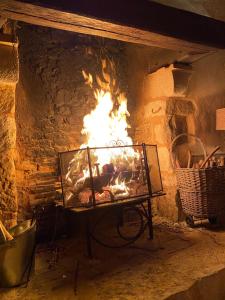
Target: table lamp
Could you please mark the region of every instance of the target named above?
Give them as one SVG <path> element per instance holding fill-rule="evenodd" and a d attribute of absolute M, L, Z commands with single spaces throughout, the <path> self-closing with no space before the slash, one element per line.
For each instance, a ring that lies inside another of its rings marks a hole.
<path fill-rule="evenodd" d="M 216 112 L 216 130 L 225 130 L 225 108 L 221 108 L 223 109 L 217 109 Z"/>

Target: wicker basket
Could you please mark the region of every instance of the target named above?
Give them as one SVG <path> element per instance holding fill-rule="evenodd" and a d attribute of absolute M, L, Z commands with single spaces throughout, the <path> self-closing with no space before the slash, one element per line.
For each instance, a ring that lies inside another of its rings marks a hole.
<path fill-rule="evenodd" d="M 188 215 L 193 216 L 199 218 L 209 218 L 218 216 L 221 210 L 225 209 L 225 167 L 215 167 L 211 168 L 204 168 L 200 169 L 186 168 L 177 168 L 176 171 L 177 183 L 180 195 L 181 202 L 183 211 Z M 171 152 L 172 160 L 174 163 L 174 156 L 173 152 L 174 140 L 171 147 Z M 206 155 L 205 149 L 203 149 L 204 155 L 205 157 Z M 199 137 L 195 139 L 199 141 Z M 204 147 L 202 143 L 200 143 L 202 147 Z M 178 136 L 176 140 L 180 137 Z"/>
<path fill-rule="evenodd" d="M 195 216 L 193 217 L 202 218 L 209 218 L 216 217 L 218 216 L 220 211 L 224 209 L 224 195 L 221 194 L 201 192 L 192 192 L 181 190 L 180 191 L 180 195 L 182 206 L 182 208 L 186 215 Z"/>
<path fill-rule="evenodd" d="M 191 192 L 220 193 L 224 193 L 225 191 L 225 167 L 214 167 L 212 168 L 195 169 L 189 168 L 184 168 L 176 169 L 177 181 L 178 187 L 179 189 Z"/>
<path fill-rule="evenodd" d="M 181 202 L 183 211 L 188 215 L 190 215 L 201 218 L 209 218 L 215 216 L 224 208 L 225 200 L 225 167 L 215 167 L 217 168 L 205 169 L 176 169 L 176 172 L 178 187 L 180 194 Z"/>

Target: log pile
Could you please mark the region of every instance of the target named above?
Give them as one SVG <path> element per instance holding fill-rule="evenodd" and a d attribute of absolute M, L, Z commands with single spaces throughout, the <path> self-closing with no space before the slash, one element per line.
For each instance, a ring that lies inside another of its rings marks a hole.
<path fill-rule="evenodd" d="M 120 167 L 115 168 L 113 163 L 103 165 L 101 173 L 99 169 L 96 171 L 96 175 L 88 176 L 86 177 L 77 172 L 77 174 L 74 170 L 78 171 L 74 165 L 76 165 L 76 161 L 73 161 L 73 166 L 71 166 L 69 172 L 64 180 L 64 184 L 65 198 L 67 205 L 72 206 L 87 206 L 92 205 L 92 189 L 94 189 L 95 195 L 95 199 L 97 203 L 103 203 L 116 201 L 117 199 L 121 199 L 129 197 L 135 197 L 141 194 L 145 194 L 147 191 L 147 186 L 143 176 L 145 177 L 144 172 L 139 165 L 133 169 L 125 164 L 121 163 Z"/>

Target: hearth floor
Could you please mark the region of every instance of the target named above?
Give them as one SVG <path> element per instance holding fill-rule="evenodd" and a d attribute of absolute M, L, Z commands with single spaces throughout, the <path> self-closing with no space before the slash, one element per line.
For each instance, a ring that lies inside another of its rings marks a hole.
<path fill-rule="evenodd" d="M 185 299 L 211 299 L 209 293 L 207 297 L 197 288 L 193 291 L 196 282 L 201 282 L 202 278 L 214 274 L 218 274 L 225 269 L 225 229 L 217 229 L 216 227 L 200 226 L 194 229 L 187 228 L 185 224 L 173 224 L 161 218 L 154 218 L 154 230 L 155 236 L 153 241 L 147 240 L 147 233 L 132 247 L 115 250 L 102 247 L 95 244 L 94 249 L 95 258 L 91 260 L 84 255 L 84 240 L 73 238 L 57 240 L 51 248 L 47 245 L 41 245 L 37 247 L 35 272 L 27 288 L 21 287 L 13 289 L 0 289 L 0 300 L 36 300 L 43 299 L 48 300 L 94 299 L 106 300 L 147 299 L 153 300 L 168 299 L 172 300 Z M 181 298 L 179 292 L 189 290 L 189 297 L 183 293 Z"/>

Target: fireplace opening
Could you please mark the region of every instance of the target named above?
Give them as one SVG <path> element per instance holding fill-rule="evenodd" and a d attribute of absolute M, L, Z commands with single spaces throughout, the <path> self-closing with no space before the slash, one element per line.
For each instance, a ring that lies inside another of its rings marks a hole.
<path fill-rule="evenodd" d="M 81 148 L 91 148 L 119 146 L 131 146 L 123 148 L 95 150 L 91 149 L 91 163 L 94 169 L 92 174 L 101 176 L 104 172 L 114 174 L 114 186 L 119 185 L 124 195 L 128 192 L 123 177 L 120 180 L 116 158 L 111 159 L 114 154 L 118 159 L 120 150 L 121 167 L 128 163 L 127 173 L 137 172 L 143 165 L 143 160 L 141 146 L 132 147 L 136 144 L 158 145 L 158 150 L 153 146 L 147 146 L 147 151 L 152 153 L 148 158 L 152 165 L 152 189 L 154 193 L 162 190 L 161 175 L 159 170 L 161 146 L 166 143 L 169 136 L 158 136 L 162 141 L 160 146 L 158 139 L 154 137 L 152 130 L 155 126 L 153 116 L 162 115 L 162 123 L 157 130 L 166 130 L 167 108 L 158 106 L 150 108 L 152 116 L 142 112 L 146 104 L 143 102 L 152 76 L 157 73 L 156 69 L 161 67 L 166 72 L 171 72 L 168 76 L 172 84 L 172 62 L 185 54 L 181 51 L 175 51 L 132 45 L 117 41 L 38 27 L 23 24 L 18 32 L 20 39 L 19 55 L 20 59 L 20 79 L 17 89 L 17 104 L 16 108 L 17 132 L 17 147 L 18 151 L 16 172 L 19 210 L 22 219 L 29 205 L 47 204 L 62 199 L 61 183 L 59 179 L 58 162 L 58 153 L 60 153 L 62 174 L 63 174 L 64 200 L 72 194 L 75 184 L 82 183 L 77 179 L 84 179 L 87 171 L 87 152 Z M 82 176 L 72 175 L 71 170 L 77 169 L 83 158 Z M 171 99 L 170 109 L 176 110 L 178 99 Z M 178 113 L 185 117 L 189 112 L 182 112 L 182 104 L 180 100 L 180 108 Z M 184 105 L 189 105 L 191 114 L 192 110 L 191 103 L 185 100 Z M 130 186 L 132 181 L 127 174 Z M 103 171 L 104 166 L 110 170 Z M 72 181 L 73 189 L 68 181 Z M 170 66 L 163 67 L 170 62 Z M 160 157 L 158 162 L 157 151 Z M 80 151 L 72 151 L 80 148 Z M 120 176 L 125 177 L 121 172 Z"/>
<path fill-rule="evenodd" d="M 7 144 L 6 158 L 14 157 L 14 165 L 7 167 L 8 178 L 6 186 L 9 193 L 1 210 L 1 216 L 13 224 L 17 218 L 22 220 L 31 214 L 31 208 L 37 205 L 49 205 L 62 199 L 61 183 L 59 176 L 59 168 L 58 153 L 89 147 L 107 147 L 116 146 L 118 142 L 122 145 L 142 144 L 157 145 L 162 184 L 167 195 L 160 199 L 156 197 L 153 204 L 155 213 L 167 217 L 176 221 L 181 215 L 176 203 L 176 178 L 171 161 L 170 147 L 173 140 L 179 134 L 193 134 L 201 138 L 208 151 L 221 141 L 222 132 L 214 131 L 215 116 L 211 112 L 223 106 L 222 81 L 215 79 L 221 74 L 216 71 L 223 63 L 223 51 L 208 56 L 185 52 L 184 50 L 172 50 L 132 44 L 100 37 L 79 34 L 20 23 L 17 32 L 20 46 L 4 46 L 4 55 L 17 63 L 9 64 L 5 60 L 5 70 L 9 72 L 8 77 L 4 77 L 4 82 L 9 81 L 9 85 L 2 86 L 3 99 L 11 99 L 10 111 L 6 113 L 6 134 Z M 190 141 L 185 137 L 178 141 L 178 151 L 182 166 L 187 165 L 187 152 L 185 146 Z M 201 150 L 196 143 L 192 145 L 197 158 L 202 156 Z M 209 65 L 213 70 L 213 76 L 205 72 L 205 65 Z M 14 69 L 19 62 L 20 77 L 17 85 L 18 75 Z M 206 92 L 206 86 L 211 88 L 209 96 Z M 212 102 L 210 95 L 215 95 Z M 101 163 L 98 158 L 95 163 Z"/>
<path fill-rule="evenodd" d="M 81 133 L 84 137 L 84 143 L 80 146 L 80 150 L 75 150 L 59 153 L 62 182 L 62 188 L 64 204 L 66 207 L 93 206 L 103 203 L 108 203 L 124 199 L 148 196 L 149 192 L 155 194 L 163 191 L 162 186 L 158 157 L 157 146 L 141 145 L 134 145 L 128 131 L 130 126 L 127 119 L 130 115 L 127 106 L 128 99 L 124 93 L 120 88 L 116 78 L 116 71 L 115 62 L 111 59 L 102 58 L 101 63 L 101 70 L 100 74 L 92 75 L 83 70 L 82 72 L 86 85 L 93 91 L 93 95 L 96 101 L 96 107 L 83 117 L 83 126 Z M 150 167 L 150 171 L 149 178 L 153 176 L 149 187 L 146 172 Z M 148 167 L 148 161 L 152 163 Z"/>
<path fill-rule="evenodd" d="M 143 265 L 157 253 L 155 265 L 177 252 L 182 251 L 179 263 L 186 262 L 183 249 L 192 248 L 195 240 L 207 238 L 202 233 L 196 238 L 195 233 L 184 222 L 187 213 L 181 200 L 194 192 L 185 190 L 191 183 L 180 179 L 179 175 L 185 168 L 200 174 L 203 165 L 207 179 L 198 182 L 207 182 L 209 176 L 213 177 L 213 185 L 219 185 L 219 192 L 224 192 L 224 178 L 218 181 L 216 176 L 223 177 L 225 151 L 224 144 L 223 120 L 225 103 L 224 72 L 225 57 L 223 39 L 217 29 L 220 23 L 200 17 L 200 25 L 192 35 L 193 24 L 186 22 L 196 18 L 188 13 L 180 12 L 184 19 L 184 25 L 190 24 L 190 28 L 175 26 L 164 26 L 164 19 L 159 25 L 154 16 L 149 24 L 145 16 L 146 27 L 141 18 L 135 23 L 128 23 L 130 10 L 123 10 L 123 23 L 118 22 L 118 13 L 110 12 L 112 23 L 108 19 L 83 17 L 82 12 L 85 5 L 79 3 L 80 10 L 77 14 L 67 11 L 56 12 L 59 8 L 51 10 L 44 6 L 34 13 L 32 1 L 23 0 L 27 14 L 21 14 L 20 1 L 5 1 L 0 7 L 0 58 L 0 151 L 0 218 L 1 240 L 13 244 L 14 234 L 26 233 L 32 240 L 28 255 L 32 261 L 34 254 L 34 233 L 36 224 L 39 241 L 50 241 L 48 252 L 52 257 L 48 258 L 49 270 L 55 268 L 61 253 L 65 260 L 73 242 L 68 238 L 65 242 L 65 253 L 55 245 L 56 239 L 72 235 L 78 237 L 75 247 L 79 257 L 84 248 L 83 232 L 86 236 L 88 255 L 92 254 L 91 240 L 113 249 L 128 247 L 124 256 L 120 251 L 114 256 L 96 246 L 97 253 L 111 262 L 109 271 L 115 270 L 120 277 L 118 270 L 129 260 L 126 278 L 130 278 L 130 266 Z M 188 220 L 191 227 L 215 225 L 215 216 L 208 213 L 207 205 L 205 215 L 195 219 L 190 215 Z M 92 271 L 100 276 L 103 298 L 107 298 L 104 277 L 92 264 Z M 72 275 L 70 265 L 74 262 L 70 260 L 62 274 L 63 280 Z M 171 8 L 162 9 L 163 15 L 177 16 L 180 21 L 180 15 Z M 78 257 L 73 281 L 75 294 L 79 267 Z M 147 232 L 147 238 L 153 240 L 153 223 L 156 240 L 145 242 L 141 236 Z M 7 19 L 7 13 L 18 19 L 18 23 Z M 210 31 L 203 34 L 202 27 L 205 23 Z M 138 255 L 133 259 L 133 253 L 140 251 L 148 256 Z M 28 219 L 32 220 L 18 227 L 13 226 Z M 218 218 L 223 222 L 224 212 L 220 210 Z M 85 256 L 85 271 L 91 266 Z M 143 271 L 149 276 L 154 267 Z M 136 16 L 133 1 L 130 12 Z M 99 238 L 95 231 L 96 227 L 104 238 Z M 6 258 L 5 249 L 0 254 L 0 258 Z M 123 245 L 117 244 L 117 238 L 122 239 Z M 172 146 L 176 138 L 176 154 Z M 187 257 L 195 257 L 191 249 Z M 174 269 L 179 268 L 177 262 L 173 261 Z M 33 25 L 25 23 L 28 17 Z M 139 239 L 140 244 L 130 246 Z M 202 247 L 198 245 L 197 250 L 201 253 Z M 124 278 L 120 278 L 117 283 L 121 284 Z M 90 9 L 89 14 L 94 14 L 95 10 Z M 207 162 L 208 153 L 213 153 Z M 46 22 L 48 27 L 39 26 Z M 183 191 L 177 191 L 182 184 Z M 28 273 L 33 269 L 30 263 Z M 215 36 L 210 34 L 215 28 Z M 151 1 L 143 1 L 152 5 Z"/>

